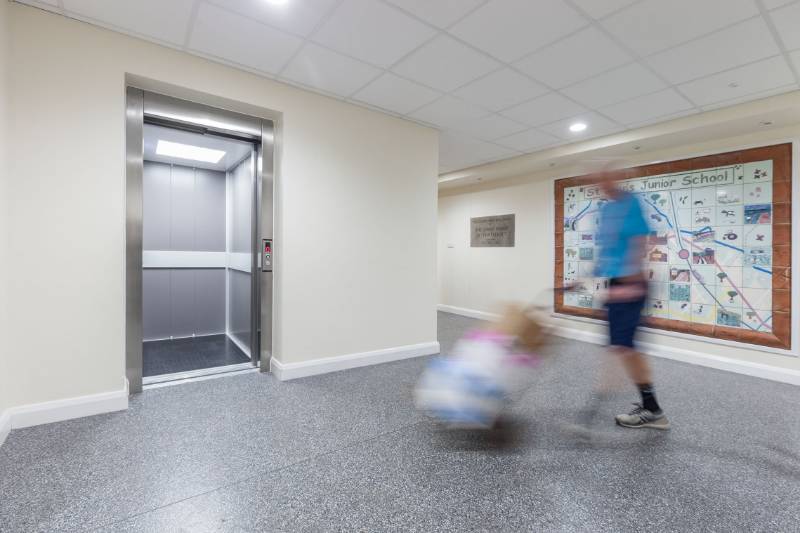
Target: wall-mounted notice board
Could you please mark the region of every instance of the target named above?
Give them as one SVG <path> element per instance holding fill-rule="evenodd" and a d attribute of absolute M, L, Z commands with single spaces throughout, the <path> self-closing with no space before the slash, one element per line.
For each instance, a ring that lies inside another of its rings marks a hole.
<path fill-rule="evenodd" d="M 650 226 L 644 266 L 650 287 L 643 323 L 648 327 L 786 349 L 791 348 L 791 253 L 792 239 L 791 216 L 791 144 L 777 145 L 614 171 L 619 186 L 638 196 Z M 598 191 L 596 174 L 557 180 L 555 184 L 555 286 L 579 282 L 579 291 L 565 293 L 555 292 L 555 312 L 603 319 L 603 296 L 606 280 L 592 278 L 599 205 L 606 201 Z"/>
<path fill-rule="evenodd" d="M 508 215 L 477 217 L 470 219 L 471 247 L 515 247 L 515 214 Z"/>

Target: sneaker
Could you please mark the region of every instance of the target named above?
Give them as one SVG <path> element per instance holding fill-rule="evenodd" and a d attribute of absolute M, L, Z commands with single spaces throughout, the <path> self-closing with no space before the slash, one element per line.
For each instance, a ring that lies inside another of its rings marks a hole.
<path fill-rule="evenodd" d="M 665 430 L 669 429 L 670 425 L 663 411 L 652 412 L 644 408 L 639 404 L 633 404 L 637 407 L 627 414 L 620 414 L 615 417 L 616 423 L 621 426 L 631 428 L 652 428 Z"/>

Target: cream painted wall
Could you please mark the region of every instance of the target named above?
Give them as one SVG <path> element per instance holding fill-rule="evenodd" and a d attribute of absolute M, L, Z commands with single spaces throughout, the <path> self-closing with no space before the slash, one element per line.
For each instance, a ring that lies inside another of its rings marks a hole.
<path fill-rule="evenodd" d="M 439 201 L 439 302 L 443 305 L 487 313 L 496 313 L 502 301 L 530 301 L 553 284 L 553 178 L 582 174 L 576 167 L 536 174 L 441 191 Z M 672 160 L 754 146 L 766 145 L 800 138 L 800 125 L 771 132 L 726 139 L 715 139 L 704 143 L 636 155 L 619 166 L 629 167 L 657 160 Z M 745 345 L 731 346 L 704 341 L 699 337 L 681 337 L 657 333 L 648 333 L 641 336 L 642 341 L 680 349 L 770 365 L 781 368 L 800 370 L 800 358 L 759 351 Z M 516 213 L 516 248 L 469 248 L 469 217 L 499 214 Z M 605 333 L 603 325 L 576 319 L 553 318 L 554 325 L 584 332 Z M 798 198 L 799 183 L 795 161 L 794 178 L 795 198 Z M 794 323 L 798 323 L 797 292 L 795 287 Z M 794 249 L 795 280 L 797 278 L 797 249 Z M 795 144 L 794 159 L 798 160 L 798 146 Z M 794 338 L 800 333 L 800 329 L 794 328 Z M 551 304 L 546 295 L 541 302 Z M 794 225 L 799 220 L 795 212 Z"/>
<path fill-rule="evenodd" d="M 7 135 L 8 97 L 10 38 L 10 11 L 8 2 L 0 0 L 0 418 L 5 408 L 10 406 L 9 385 L 9 373 L 6 367 L 9 352 L 7 342 L 7 289 L 9 277 L 7 265 L 8 261 L 7 248 L 9 198 L 7 189 L 8 169 L 7 160 Z"/>
<path fill-rule="evenodd" d="M 541 301 L 546 304 L 550 295 L 540 293 L 550 286 L 547 261 L 548 253 L 547 221 L 549 184 L 548 180 L 535 180 L 528 183 L 487 189 L 476 192 L 439 196 L 439 303 L 473 310 L 496 312 L 500 303 L 509 300 Z M 514 248 L 470 248 L 470 217 L 515 214 L 516 231 Z"/>
<path fill-rule="evenodd" d="M 124 372 L 123 246 L 124 242 L 124 133 L 125 77 L 127 73 L 282 112 L 282 152 L 277 188 L 279 207 L 276 223 L 276 291 L 278 295 L 274 353 L 284 363 L 436 341 L 436 180 L 438 161 L 437 133 L 422 126 L 324 97 L 186 54 L 16 4 L 11 8 L 13 41 L 11 139 L 11 254 L 9 306 L 12 310 L 10 344 L 13 403 L 17 405 L 122 389 Z"/>

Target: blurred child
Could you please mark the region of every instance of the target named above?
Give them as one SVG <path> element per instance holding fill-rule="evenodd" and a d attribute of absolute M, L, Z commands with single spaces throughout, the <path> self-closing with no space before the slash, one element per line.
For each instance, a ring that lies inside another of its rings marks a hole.
<path fill-rule="evenodd" d="M 459 340 L 450 356 L 433 360 L 423 375 L 415 392 L 416 406 L 449 427 L 476 429 L 491 429 L 497 426 L 513 394 L 521 390 L 529 380 L 531 371 L 542 357 L 535 352 L 545 338 L 545 331 L 541 323 L 530 311 L 515 305 L 509 305 L 500 320 L 484 328 L 471 331 Z"/>

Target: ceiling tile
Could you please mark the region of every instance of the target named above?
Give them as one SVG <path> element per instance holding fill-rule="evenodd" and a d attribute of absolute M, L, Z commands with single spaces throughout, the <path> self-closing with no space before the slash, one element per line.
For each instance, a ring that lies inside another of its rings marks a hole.
<path fill-rule="evenodd" d="M 561 142 L 560 140 L 550 135 L 534 129 L 529 130 L 496 140 L 495 143 L 523 152 L 532 152 Z"/>
<path fill-rule="evenodd" d="M 486 110 L 480 107 L 457 98 L 448 95 L 408 115 L 414 118 L 434 125 L 444 129 L 457 129 L 462 126 L 468 121 L 472 120 L 476 120 L 486 115 Z"/>
<path fill-rule="evenodd" d="M 393 4 L 429 23 L 442 28 L 448 27 L 482 3 L 482 0 L 387 0 Z"/>
<path fill-rule="evenodd" d="M 519 73 L 507 68 L 503 68 L 473 82 L 456 91 L 456 95 L 466 100 L 483 106 L 494 111 L 498 111 L 520 103 L 547 92 L 546 88 Z"/>
<path fill-rule="evenodd" d="M 766 9 L 771 10 L 795 1 L 797 0 L 762 0 L 763 3 Z"/>
<path fill-rule="evenodd" d="M 192 7 L 195 0 L 176 0 L 168 2 L 157 0 L 139 0 L 134 2 L 123 0 L 64 0 L 64 7 L 68 12 L 103 23 L 115 26 L 138 34 L 174 44 L 183 45 L 188 28 Z"/>
<path fill-rule="evenodd" d="M 797 71 L 800 72 L 800 50 L 793 52 L 789 55 Z"/>
<path fill-rule="evenodd" d="M 441 153 L 454 154 L 464 150 L 463 147 L 466 142 L 475 142 L 477 140 L 466 137 L 466 136 L 451 132 L 441 132 L 439 136 L 439 145 Z"/>
<path fill-rule="evenodd" d="M 491 160 L 477 158 L 474 154 L 442 154 L 440 158 L 439 173 L 443 174 L 463 170 L 472 167 L 477 166 L 485 162 L 490 162 Z"/>
<path fill-rule="evenodd" d="M 662 89 L 666 86 L 658 77 L 638 63 L 633 63 L 604 73 L 562 90 L 564 94 L 591 108 L 598 108 Z"/>
<path fill-rule="evenodd" d="M 275 5 L 263 0 L 208 0 L 220 7 L 232 10 L 251 18 L 288 32 L 307 37 L 336 4 L 338 0 L 292 0 L 288 5 Z"/>
<path fill-rule="evenodd" d="M 673 120 L 691 115 L 700 113 L 702 108 L 700 109 L 692 107 L 687 109 L 666 115 L 654 117 L 626 125 L 630 129 L 634 129 L 656 124 L 668 122 Z"/>
<path fill-rule="evenodd" d="M 691 80 L 778 54 L 780 51 L 765 21 L 759 17 L 738 24 L 705 37 L 657 54 L 647 59 L 650 65 L 671 83 L 676 84 Z"/>
<path fill-rule="evenodd" d="M 631 56 L 596 28 L 590 27 L 557 42 L 521 60 L 515 64 L 522 71 L 554 88 L 561 88 L 593 76 L 607 70 L 632 61 Z"/>
<path fill-rule="evenodd" d="M 441 93 L 428 88 L 390 73 L 386 73 L 354 95 L 354 99 L 385 109 L 402 114 L 406 114 L 441 97 Z"/>
<path fill-rule="evenodd" d="M 454 170 L 476 165 L 488 161 L 520 155 L 517 151 L 501 146 L 471 138 L 467 136 L 447 132 L 440 135 L 441 160 L 447 164 Z"/>
<path fill-rule="evenodd" d="M 694 106 L 673 89 L 669 89 L 600 109 L 603 114 L 620 123 L 628 125 L 642 123 L 658 117 L 670 115 L 692 108 Z"/>
<path fill-rule="evenodd" d="M 800 49 L 800 3 L 796 3 L 771 12 L 770 16 L 774 24 L 783 43 L 788 50 Z"/>
<path fill-rule="evenodd" d="M 546 133 L 568 141 L 575 141 L 590 138 L 598 137 L 622 131 L 624 128 L 594 112 L 588 112 L 540 127 L 539 129 Z M 569 130 L 569 127 L 576 122 L 582 122 L 588 125 L 587 129 L 579 133 L 574 133 Z"/>
<path fill-rule="evenodd" d="M 384 67 L 390 66 L 432 37 L 437 31 L 398 10 L 373 0 L 345 0 L 333 14 L 313 36 L 313 40 L 334 50 L 361 60 Z"/>
<path fill-rule="evenodd" d="M 42 7 L 50 11 L 56 11 L 49 8 L 58 8 L 58 0 L 14 0 L 19 3 L 38 7 Z"/>
<path fill-rule="evenodd" d="M 471 136 L 486 141 L 490 141 L 516 133 L 529 127 L 499 115 L 492 114 L 475 120 L 469 120 L 454 129 Z"/>
<path fill-rule="evenodd" d="M 443 156 L 440 156 L 439 163 L 439 175 L 446 174 L 460 170 L 467 167 L 467 165 L 463 165 L 455 160 L 452 160 Z"/>
<path fill-rule="evenodd" d="M 794 83 L 789 85 L 778 87 L 736 98 L 702 106 L 701 109 L 705 111 L 733 106 L 738 104 L 750 102 L 761 99 L 796 91 L 798 89 L 798 85 Z"/>
<path fill-rule="evenodd" d="M 753 0 L 646 0 L 629 7 L 603 20 L 602 24 L 618 38 L 638 54 L 644 56 L 663 50 L 691 39 L 705 35 L 716 30 L 758 14 L 758 10 Z"/>
<path fill-rule="evenodd" d="M 630 5 L 638 0 L 573 0 L 573 3 L 586 12 L 587 14 L 595 19 L 601 19 L 622 8 Z"/>
<path fill-rule="evenodd" d="M 198 12 L 196 21 L 189 42 L 189 49 L 221 58 L 265 72 L 276 73 L 281 69 L 302 44 L 301 39 L 244 17 L 209 4 L 202 4 Z M 219 37 L 225 35 L 224 39 Z"/>
<path fill-rule="evenodd" d="M 503 111 L 502 114 L 507 117 L 532 126 L 536 126 L 552 122 L 584 112 L 585 108 L 557 93 L 550 93 L 530 101 Z"/>
<path fill-rule="evenodd" d="M 435 39 L 410 55 L 393 68 L 394 72 L 428 86 L 444 91 L 451 91 L 499 67 L 499 63 L 451 38 L 443 35 Z"/>
<path fill-rule="evenodd" d="M 450 31 L 462 39 L 504 61 L 514 61 L 535 50 L 587 24 L 587 20 L 561 0 L 492 0 L 455 25 Z"/>
<path fill-rule="evenodd" d="M 458 152 L 449 153 L 445 152 L 440 155 L 440 171 L 452 171 L 465 169 L 485 163 L 518 155 L 520 153 L 501 147 L 505 151 L 501 154 L 487 155 L 495 147 L 485 142 L 483 146 L 487 153 L 481 154 L 465 150 Z"/>
<path fill-rule="evenodd" d="M 683 84 L 679 86 L 680 90 L 697 105 L 704 106 L 748 95 L 791 84 L 795 82 L 793 75 L 783 57 L 775 57 L 742 67 Z"/>
<path fill-rule="evenodd" d="M 280 75 L 286 79 L 342 96 L 350 95 L 379 74 L 379 70 L 366 64 L 308 42 Z"/>

